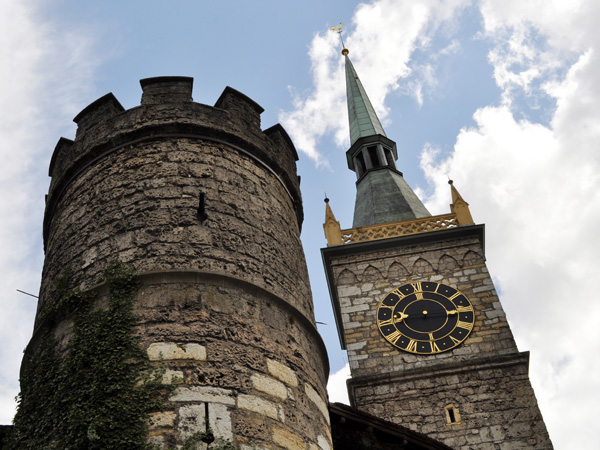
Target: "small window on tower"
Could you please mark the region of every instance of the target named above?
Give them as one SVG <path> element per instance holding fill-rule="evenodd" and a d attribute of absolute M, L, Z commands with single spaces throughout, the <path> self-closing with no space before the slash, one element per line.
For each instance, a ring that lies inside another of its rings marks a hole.
<path fill-rule="evenodd" d="M 457 424 L 461 423 L 459 410 L 452 404 L 450 404 L 444 408 L 445 410 L 446 420 L 448 425 Z"/>

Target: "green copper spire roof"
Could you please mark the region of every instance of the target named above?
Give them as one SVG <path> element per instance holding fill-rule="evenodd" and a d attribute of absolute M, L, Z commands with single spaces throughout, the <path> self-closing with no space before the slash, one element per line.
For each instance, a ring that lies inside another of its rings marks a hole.
<path fill-rule="evenodd" d="M 396 169 L 397 151 L 395 142 L 387 137 L 350 60 L 348 56 L 349 51 L 344 48 L 341 52 L 345 57 L 347 99 L 350 129 L 351 147 L 346 153 L 348 167 L 357 173 L 357 192 L 353 224 L 354 228 L 415 219 L 431 215 L 404 179 L 402 173 Z"/>
<path fill-rule="evenodd" d="M 344 52 L 345 60 L 346 83 L 348 111 L 350 130 L 351 146 L 361 137 L 371 136 L 379 134 L 385 136 L 385 132 L 378 118 L 362 84 L 348 56 L 348 51 Z"/>

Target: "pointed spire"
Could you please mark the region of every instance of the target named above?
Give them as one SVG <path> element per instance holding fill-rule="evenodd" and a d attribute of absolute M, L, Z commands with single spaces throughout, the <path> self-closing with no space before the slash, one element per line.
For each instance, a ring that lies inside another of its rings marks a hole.
<path fill-rule="evenodd" d="M 359 139 L 363 137 L 378 135 L 386 136 L 385 132 L 380 122 L 348 55 L 350 51 L 345 48 L 341 51 L 345 58 L 346 85 L 348 113 L 350 129 L 350 140 L 352 145 Z"/>
<path fill-rule="evenodd" d="M 342 240 L 341 229 L 339 221 L 337 221 L 329 204 L 329 200 L 326 196 L 324 200 L 326 204 L 325 224 L 324 222 L 323 226 L 324 230 L 327 241 L 327 245 L 329 246 L 342 244 Z"/>
<path fill-rule="evenodd" d="M 347 100 L 350 129 L 351 147 L 346 153 L 348 167 L 356 173 L 358 180 L 353 224 L 354 228 L 414 219 L 431 216 L 420 200 L 405 181 L 401 172 L 397 170 L 395 162 L 398 158 L 396 143 L 387 137 L 362 84 L 348 56 L 349 52 L 345 47 L 341 52 L 345 59 Z"/>
<path fill-rule="evenodd" d="M 451 212 L 456 214 L 459 225 L 475 224 L 470 212 L 469 205 L 462 197 L 458 191 L 454 186 L 452 179 L 447 182 L 450 184 L 451 188 L 452 204 L 450 204 Z"/>

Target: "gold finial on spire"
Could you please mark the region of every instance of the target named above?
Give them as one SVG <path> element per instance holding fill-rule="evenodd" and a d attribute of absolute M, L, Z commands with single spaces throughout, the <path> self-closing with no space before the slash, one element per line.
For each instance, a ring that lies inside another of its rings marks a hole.
<path fill-rule="evenodd" d="M 347 55 L 350 51 L 345 47 L 342 36 L 342 30 L 343 22 L 340 22 L 339 26 L 335 27 L 335 26 L 330 27 L 331 32 L 332 31 L 336 31 L 339 35 L 342 46 L 342 55 Z"/>
<path fill-rule="evenodd" d="M 472 217 L 469 209 L 469 205 L 462 197 L 458 191 L 453 185 L 453 180 L 450 179 L 447 184 L 450 184 L 451 188 L 452 203 L 450 205 L 451 212 L 456 214 L 456 218 L 460 226 L 461 225 L 474 224 L 474 221 Z"/>
<path fill-rule="evenodd" d="M 327 245 L 330 246 L 342 244 L 342 237 L 340 223 L 336 219 L 329 205 L 329 199 L 325 195 L 326 211 L 325 218 L 325 222 L 323 225 L 325 236 L 327 240 Z"/>

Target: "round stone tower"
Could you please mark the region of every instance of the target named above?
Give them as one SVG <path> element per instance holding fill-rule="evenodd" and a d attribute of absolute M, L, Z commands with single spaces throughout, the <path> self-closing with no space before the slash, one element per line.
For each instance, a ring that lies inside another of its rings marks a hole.
<path fill-rule="evenodd" d="M 141 80 L 142 105 L 126 111 L 111 93 L 90 104 L 74 120 L 78 126 L 75 141 L 60 138 L 50 164 L 51 183 L 47 199 L 44 226 L 45 261 L 38 310 L 38 318 L 56 302 L 55 285 L 66 265 L 70 263 L 73 285 L 97 293 L 96 308 L 101 308 L 108 284 L 102 281 L 102 273 L 115 259 L 135 269 L 139 285 L 132 308 L 138 319 L 134 331 L 153 366 L 161 369 L 164 385 L 169 387 L 168 400 L 149 414 L 148 440 L 160 448 L 180 448 L 193 437 L 212 435 L 243 449 L 327 449 L 331 447 L 326 388 L 328 366 L 325 348 L 316 328 L 306 264 L 299 236 L 303 217 L 294 145 L 280 124 L 263 131 L 260 127 L 261 106 L 228 86 L 213 107 L 193 102 L 191 77 L 160 77 Z M 67 351 L 72 325 L 68 316 L 54 322 L 54 333 Z M 27 353 L 36 353 L 38 325 Z M 211 448 L 210 438 L 199 441 L 194 448 Z"/>

